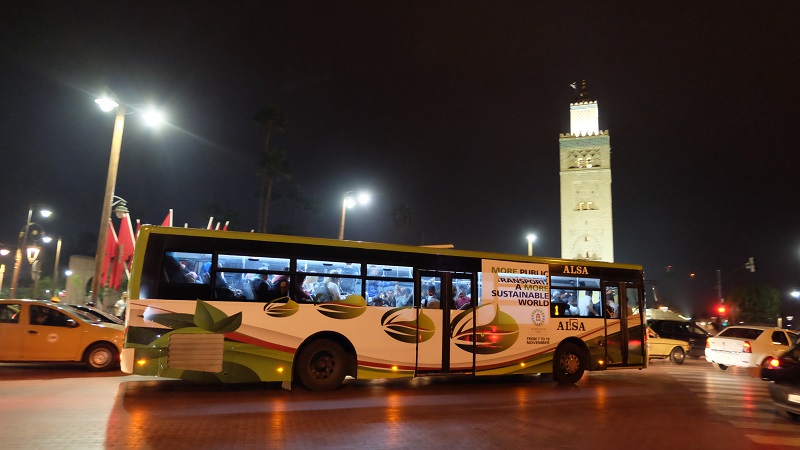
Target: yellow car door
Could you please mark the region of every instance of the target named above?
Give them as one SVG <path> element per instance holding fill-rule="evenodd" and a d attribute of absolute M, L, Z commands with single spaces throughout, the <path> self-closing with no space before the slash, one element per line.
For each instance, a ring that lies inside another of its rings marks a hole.
<path fill-rule="evenodd" d="M 30 314 L 25 325 L 26 331 L 23 337 L 23 350 L 22 360 L 37 361 L 77 361 L 81 360 L 80 347 L 82 330 L 81 323 L 58 309 L 45 305 L 34 305 L 28 305 Z"/>

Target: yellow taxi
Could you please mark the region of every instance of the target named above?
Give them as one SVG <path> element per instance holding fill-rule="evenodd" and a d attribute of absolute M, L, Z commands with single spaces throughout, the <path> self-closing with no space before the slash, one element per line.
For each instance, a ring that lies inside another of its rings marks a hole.
<path fill-rule="evenodd" d="M 124 331 L 123 325 L 103 322 L 93 316 L 63 304 L 52 302 L 48 300 L 0 300 L 0 362 L 57 361 L 76 361 L 85 363 L 91 371 L 106 371 L 118 367 Z"/>

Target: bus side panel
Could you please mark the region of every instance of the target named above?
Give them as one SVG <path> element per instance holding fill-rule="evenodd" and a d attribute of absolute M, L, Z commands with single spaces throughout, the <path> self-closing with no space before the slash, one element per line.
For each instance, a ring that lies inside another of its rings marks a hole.
<path fill-rule="evenodd" d="M 282 381 L 290 380 L 295 353 L 302 343 L 311 336 L 323 333 L 334 333 L 340 335 L 354 347 L 358 361 L 358 378 L 382 378 L 414 375 L 416 350 L 413 339 L 400 340 L 396 334 L 390 332 L 398 320 L 391 322 L 390 308 L 366 307 L 359 316 L 347 319 L 327 317 L 318 305 L 298 305 L 297 311 L 283 318 L 267 315 L 264 303 L 200 302 L 222 311 L 225 317 L 218 317 L 211 325 L 203 323 L 196 301 L 147 300 L 147 303 L 131 299 L 128 328 L 129 336 L 146 335 L 153 337 L 134 342 L 129 339 L 128 346 L 135 348 L 134 365 L 133 371 L 137 374 L 189 379 L 216 379 L 223 382 Z M 219 372 L 197 373 L 204 371 L 187 369 L 175 365 L 170 336 L 176 334 L 213 334 L 224 334 L 222 362 L 223 368 Z M 234 328 L 226 325 L 236 321 L 239 316 L 242 323 Z M 414 317 L 414 308 L 408 308 L 410 317 Z M 381 331 L 381 321 L 387 322 Z"/>

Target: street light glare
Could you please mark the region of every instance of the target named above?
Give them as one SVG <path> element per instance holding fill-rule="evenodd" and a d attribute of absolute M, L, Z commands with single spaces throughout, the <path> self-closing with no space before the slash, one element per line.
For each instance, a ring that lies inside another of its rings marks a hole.
<path fill-rule="evenodd" d="M 158 111 L 151 109 L 143 114 L 144 119 L 147 125 L 153 127 L 160 125 L 164 122 L 164 118 L 163 114 Z"/>
<path fill-rule="evenodd" d="M 40 214 L 41 216 L 46 218 L 52 215 L 52 211 L 45 209 L 44 209 L 40 211 Z"/>
<path fill-rule="evenodd" d="M 52 237 L 48 236 L 44 236 L 42 239 L 43 242 L 46 243 L 50 243 L 52 241 Z"/>
<path fill-rule="evenodd" d="M 103 112 L 108 112 L 118 107 L 119 105 L 117 102 L 107 97 L 103 97 L 95 100 Z"/>
<path fill-rule="evenodd" d="M 365 192 L 358 194 L 358 202 L 363 205 L 363 204 L 367 204 L 370 202 L 371 198 L 370 194 Z"/>

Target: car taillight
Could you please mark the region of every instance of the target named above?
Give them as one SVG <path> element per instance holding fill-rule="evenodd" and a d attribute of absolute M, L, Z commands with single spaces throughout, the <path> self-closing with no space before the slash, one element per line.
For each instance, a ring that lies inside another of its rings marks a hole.
<path fill-rule="evenodd" d="M 705 347 L 708 348 L 710 348 L 710 343 L 707 339 Z"/>
<path fill-rule="evenodd" d="M 751 345 L 748 340 L 743 343 L 743 347 L 742 351 L 745 353 L 752 353 L 751 346 Z"/>
<path fill-rule="evenodd" d="M 780 366 L 780 360 L 776 358 L 771 360 L 770 359 L 769 366 L 775 368 L 781 367 Z"/>

